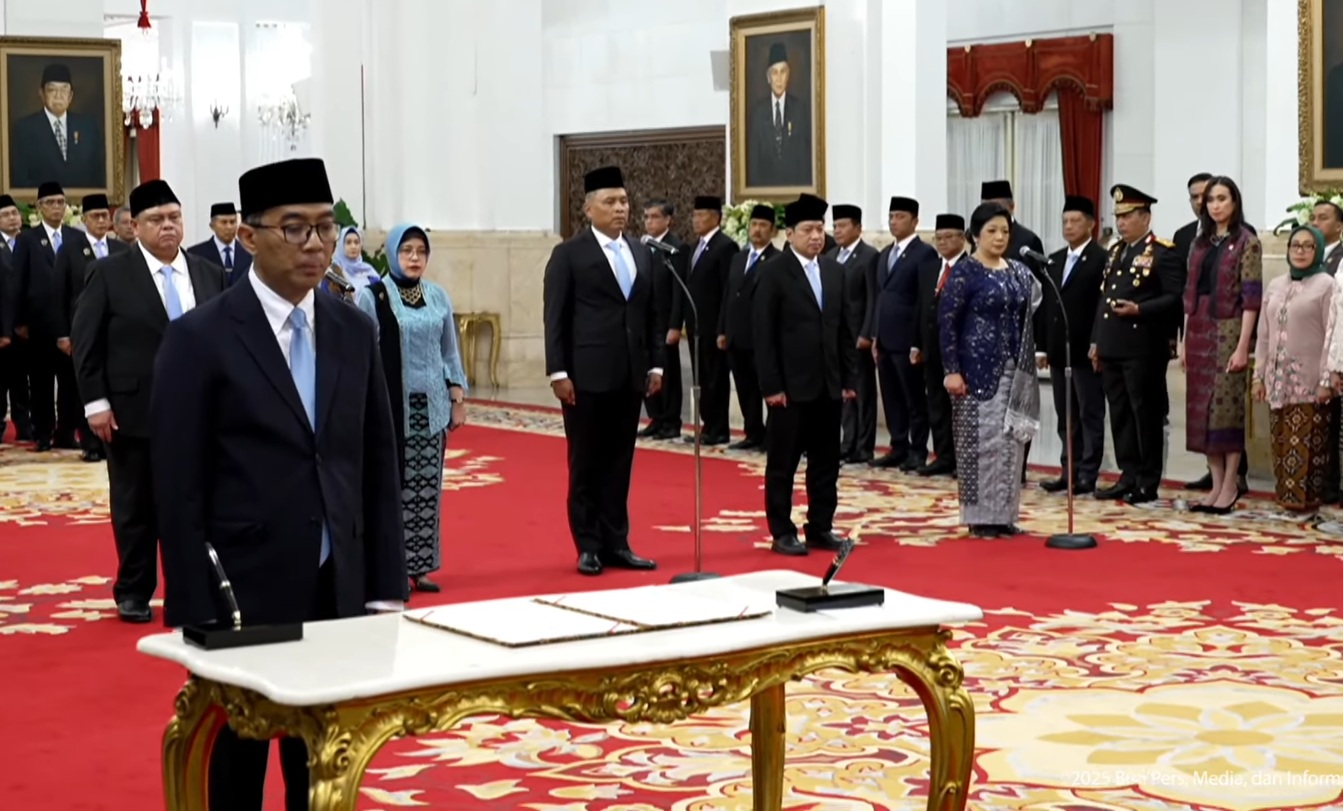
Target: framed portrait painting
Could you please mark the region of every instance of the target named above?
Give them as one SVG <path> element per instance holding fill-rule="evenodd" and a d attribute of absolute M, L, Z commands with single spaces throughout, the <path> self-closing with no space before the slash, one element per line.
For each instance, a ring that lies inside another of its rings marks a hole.
<path fill-rule="evenodd" d="M 1299 0 L 1298 30 L 1299 169 L 1302 194 L 1343 189 L 1343 0 Z"/>
<path fill-rule="evenodd" d="M 824 8 L 817 7 L 731 18 L 730 22 L 730 127 L 731 181 L 733 201 L 752 199 L 777 202 L 795 198 L 799 193 L 825 194 Z"/>
<path fill-rule="evenodd" d="M 107 39 L 0 37 L 0 188 L 17 199 L 33 201 L 42 182 L 59 182 L 69 200 L 76 201 L 85 194 L 106 193 L 114 205 L 124 202 L 124 130 L 122 124 L 121 42 Z"/>

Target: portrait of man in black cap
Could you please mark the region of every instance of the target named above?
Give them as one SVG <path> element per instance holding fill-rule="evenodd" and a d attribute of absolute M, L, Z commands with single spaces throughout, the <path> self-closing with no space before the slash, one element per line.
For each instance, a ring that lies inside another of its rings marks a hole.
<path fill-rule="evenodd" d="M 72 191 L 93 192 L 108 190 L 109 156 L 105 147 L 104 131 L 107 114 L 107 96 L 100 76 L 104 71 L 103 59 L 96 57 L 63 57 L 56 59 L 43 56 L 6 54 L 9 131 L 7 186 L 11 189 L 35 188 L 43 182 L 54 181 Z"/>
<path fill-rule="evenodd" d="M 742 133 L 733 137 L 734 186 L 740 193 L 759 194 L 768 189 L 778 190 L 775 196 L 818 191 L 822 157 L 816 153 L 822 108 L 816 81 L 819 55 L 815 9 L 783 15 L 771 14 L 732 20 L 734 75 L 732 93 L 732 129 Z"/>

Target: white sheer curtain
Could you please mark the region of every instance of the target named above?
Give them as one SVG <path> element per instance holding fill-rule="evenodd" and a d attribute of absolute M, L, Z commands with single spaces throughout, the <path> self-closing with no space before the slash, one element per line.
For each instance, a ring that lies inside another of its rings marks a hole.
<path fill-rule="evenodd" d="M 1051 106 L 1036 114 L 1016 114 L 1015 163 L 1016 168 L 1014 186 L 1017 219 L 1037 233 L 1047 254 L 1064 246 L 1061 225 L 1061 214 L 1065 199 L 1063 176 L 1061 138 L 1057 108 Z"/>
<path fill-rule="evenodd" d="M 306 129 L 300 131 L 297 141 L 291 141 L 284 130 L 274 124 L 263 126 L 258 122 L 259 108 L 273 108 L 294 99 L 293 84 L 311 77 L 311 48 L 308 25 L 304 23 L 272 22 L 258 22 L 249 33 L 245 63 L 247 108 L 244 121 L 257 128 L 260 137 L 256 139 L 255 155 L 248 165 L 262 164 L 309 153 L 310 141 Z"/>
<path fill-rule="evenodd" d="M 982 181 L 1008 177 L 1011 114 L 987 112 L 973 118 L 964 118 L 953 112 L 949 112 L 947 124 L 948 199 L 950 212 L 961 214 L 968 223 L 971 214 L 979 202 Z M 923 218 L 922 227 L 929 228 L 934 224 L 930 221 L 936 212 L 931 212 Z"/>

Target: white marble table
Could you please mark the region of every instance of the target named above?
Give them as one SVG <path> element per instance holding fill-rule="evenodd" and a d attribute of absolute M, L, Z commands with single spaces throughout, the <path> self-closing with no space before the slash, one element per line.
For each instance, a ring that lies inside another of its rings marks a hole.
<path fill-rule="evenodd" d="M 780 609 L 758 619 L 510 649 L 415 623 L 393 614 L 307 624 L 302 642 L 209 652 L 186 644 L 178 631 L 144 637 L 137 646 L 142 653 L 182 664 L 191 676 L 176 699 L 175 716 L 163 739 L 165 793 L 170 811 L 205 811 L 209 747 L 224 723 L 246 738 L 302 737 L 312 756 L 311 808 L 315 811 L 354 811 L 363 772 L 378 748 L 393 737 L 449 730 L 465 717 L 493 713 L 584 721 L 674 722 L 717 706 L 750 700 L 755 808 L 779 811 L 783 799 L 785 683 L 822 669 L 896 673 L 918 693 L 928 713 L 932 741 L 929 811 L 963 810 L 971 772 L 974 734 L 973 704 L 962 686 L 962 669 L 947 651 L 945 625 L 976 621 L 983 613 L 973 605 L 933 600 L 888 590 L 884 606 L 803 614 Z M 789 571 L 769 571 L 664 587 L 660 589 L 772 608 L 776 589 L 818 585 L 818 578 Z M 508 600 L 474 603 L 486 614 Z"/>

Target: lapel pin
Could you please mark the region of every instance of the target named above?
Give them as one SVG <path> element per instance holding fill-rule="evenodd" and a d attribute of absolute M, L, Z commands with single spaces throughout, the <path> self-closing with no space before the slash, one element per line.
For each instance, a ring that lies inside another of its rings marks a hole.
<path fill-rule="evenodd" d="M 45 247 L 49 244 L 48 240 L 44 239 L 42 239 L 40 244 Z"/>
<path fill-rule="evenodd" d="M 83 251 L 84 255 L 87 256 L 93 255 L 91 249 L 86 247 Z"/>
<path fill-rule="evenodd" d="M 80 143 L 80 132 L 76 130 L 72 132 L 73 140 L 74 144 L 77 145 Z"/>

